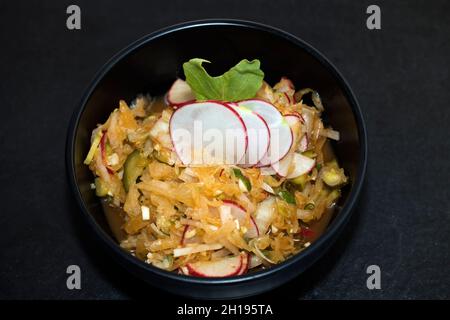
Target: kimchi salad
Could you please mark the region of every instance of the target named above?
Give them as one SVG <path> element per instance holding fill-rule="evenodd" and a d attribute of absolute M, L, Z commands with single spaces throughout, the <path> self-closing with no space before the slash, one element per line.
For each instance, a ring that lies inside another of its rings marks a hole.
<path fill-rule="evenodd" d="M 120 227 L 122 234 L 118 239 L 122 248 L 149 264 L 165 270 L 198 277 L 221 277 L 236 276 L 283 262 L 291 256 L 307 248 L 318 236 L 312 227 L 336 204 L 347 178 L 335 157 L 327 154 L 329 140 L 339 140 L 339 133 L 323 124 L 321 116 L 325 109 L 318 93 L 310 88 L 296 90 L 293 83 L 284 77 L 272 87 L 266 82 L 258 60 L 243 60 L 221 76 L 211 78 L 201 64 L 209 62 L 201 59 L 192 59 L 183 65 L 186 80 L 177 79 L 163 98 L 140 95 L 129 104 L 122 99 L 103 124 L 99 124 L 92 132 L 90 148 L 85 160 L 95 177 L 92 187 L 108 206 L 121 209 L 114 214 L 120 215 Z M 214 138 L 203 138 L 210 132 L 214 132 Z M 232 131 L 234 139 L 223 139 Z"/>

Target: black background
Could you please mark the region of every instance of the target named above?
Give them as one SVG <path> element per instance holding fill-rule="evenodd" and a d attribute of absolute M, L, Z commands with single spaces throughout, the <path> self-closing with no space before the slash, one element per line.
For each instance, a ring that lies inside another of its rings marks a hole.
<path fill-rule="evenodd" d="M 366 28 L 366 8 L 373 1 L 255 1 L 171 1 L 1 1 L 0 5 L 0 188 L 0 299 L 111 299 L 156 297 L 165 298 L 169 296 L 134 279 L 103 254 L 88 235 L 67 184 L 64 159 L 65 138 L 69 120 L 87 85 L 97 70 L 115 53 L 133 41 L 160 28 L 184 21 L 206 18 L 240 18 L 268 24 L 286 30 L 308 42 L 325 54 L 346 77 L 358 98 L 367 123 L 369 139 L 369 165 L 365 189 L 358 209 L 345 232 L 328 254 L 308 271 L 287 285 L 252 300 L 269 302 L 275 297 L 294 299 L 381 299 L 450 298 L 450 269 L 449 124 L 450 1 L 374 1 L 382 10 L 382 30 L 371 31 Z M 82 13 L 82 30 L 70 32 L 66 27 L 66 7 L 71 4 L 80 5 Z M 66 287 L 66 266 L 78 264 L 82 271 L 82 290 L 69 291 Z M 382 273 L 382 290 L 366 289 L 366 267 L 373 264 L 380 265 Z"/>

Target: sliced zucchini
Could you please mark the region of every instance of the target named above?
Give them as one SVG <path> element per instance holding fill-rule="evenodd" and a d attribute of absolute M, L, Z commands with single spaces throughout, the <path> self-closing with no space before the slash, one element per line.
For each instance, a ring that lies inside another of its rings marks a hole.
<path fill-rule="evenodd" d="M 303 174 L 289 181 L 298 186 L 303 190 L 306 184 L 309 180 L 309 178 L 308 174 Z"/>
<path fill-rule="evenodd" d="M 128 156 L 125 162 L 122 182 L 126 192 L 128 192 L 131 185 L 135 183 L 137 179 L 142 173 L 148 163 L 148 160 L 140 154 L 139 150 L 135 150 Z"/>
<path fill-rule="evenodd" d="M 335 187 L 344 183 L 348 180 L 347 179 L 343 171 L 343 169 L 333 166 L 325 166 L 322 171 L 322 179 L 327 185 L 331 187 Z"/>
<path fill-rule="evenodd" d="M 95 185 L 95 191 L 97 196 L 100 197 L 104 197 L 108 195 L 109 191 L 105 183 L 101 179 L 97 177 L 94 181 Z"/>
<path fill-rule="evenodd" d="M 340 197 L 341 193 L 340 189 L 333 189 L 329 195 L 328 198 L 329 202 L 331 202 L 331 203 L 335 201 Z"/>

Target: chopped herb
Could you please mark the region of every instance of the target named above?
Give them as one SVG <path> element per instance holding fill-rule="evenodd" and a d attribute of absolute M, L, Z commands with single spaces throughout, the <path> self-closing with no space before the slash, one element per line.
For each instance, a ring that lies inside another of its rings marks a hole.
<path fill-rule="evenodd" d="M 131 185 L 135 183 L 137 179 L 141 175 L 148 163 L 148 160 L 140 154 L 139 150 L 135 150 L 128 156 L 124 164 L 124 172 L 122 181 L 126 192 L 128 192 Z"/>
<path fill-rule="evenodd" d="M 245 189 L 246 192 L 250 192 L 252 187 L 249 179 L 242 174 L 241 170 L 237 169 L 238 168 L 233 168 L 233 172 L 235 176 L 235 177 L 239 179 L 239 185 L 241 189 Z"/>
<path fill-rule="evenodd" d="M 304 209 L 307 210 L 314 210 L 315 206 L 313 203 L 309 203 L 305 205 Z"/>
<path fill-rule="evenodd" d="M 171 255 L 167 255 L 163 258 L 163 262 L 164 264 L 167 268 L 171 268 L 173 264 L 174 260 L 174 259 L 173 255 L 169 254 Z"/>
<path fill-rule="evenodd" d="M 213 77 L 209 75 L 202 65 L 203 62 L 209 63 L 209 61 L 198 58 L 194 58 L 183 64 L 186 81 L 189 85 L 195 94 L 196 99 L 200 101 L 208 100 L 237 101 L 252 98 L 256 95 L 256 93 L 262 85 L 264 76 L 264 72 L 260 68 L 260 61 L 256 59 L 251 61 L 245 59 L 220 76 Z"/>
<path fill-rule="evenodd" d="M 296 204 L 295 198 L 293 194 L 288 191 L 284 190 L 283 190 L 278 193 L 281 198 L 285 201 L 290 204 Z"/>

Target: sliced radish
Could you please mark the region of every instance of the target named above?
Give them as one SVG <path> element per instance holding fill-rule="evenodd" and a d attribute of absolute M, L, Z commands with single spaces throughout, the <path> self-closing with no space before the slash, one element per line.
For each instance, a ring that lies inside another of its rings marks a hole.
<path fill-rule="evenodd" d="M 236 111 L 229 105 L 216 102 L 198 102 L 200 103 L 185 104 L 173 112 L 169 125 L 170 134 L 176 153 L 183 164 L 188 165 L 205 165 L 234 164 L 238 163 L 245 155 L 248 143 L 246 127 L 242 119 Z"/>
<path fill-rule="evenodd" d="M 264 156 L 267 152 L 269 148 L 270 140 L 270 133 L 269 128 L 264 118 L 257 113 L 244 107 L 240 107 L 234 104 L 229 105 L 240 115 L 243 120 L 245 124 L 247 129 L 248 143 L 248 147 L 245 155 L 243 159 L 241 160 L 240 165 L 248 166 L 257 164 Z"/>
<path fill-rule="evenodd" d="M 183 230 L 183 231 L 180 242 L 181 245 L 184 245 L 184 241 L 187 230 L 188 232 L 189 226 L 190 225 L 186 225 Z"/>
<path fill-rule="evenodd" d="M 164 97 L 163 101 L 166 106 L 169 106 L 170 104 L 167 97 L 168 95 L 168 94 L 167 92 L 164 96 Z M 179 270 L 179 273 L 181 273 L 181 270 Z"/>
<path fill-rule="evenodd" d="M 244 219 L 246 215 L 246 210 L 242 206 L 235 202 L 231 200 L 222 200 L 223 204 L 231 208 L 231 210 L 230 212 L 233 217 L 239 219 Z"/>
<path fill-rule="evenodd" d="M 256 99 L 240 101 L 237 105 L 245 107 L 257 113 L 265 120 L 269 128 L 270 136 L 270 144 L 269 149 L 265 156 L 260 161 L 260 165 L 264 166 L 265 165 L 277 162 L 287 154 L 293 142 L 293 134 L 287 122 L 275 106 L 265 101 Z"/>
<path fill-rule="evenodd" d="M 251 269 L 256 267 L 260 265 L 261 265 L 263 260 L 261 258 L 254 254 L 250 254 L 248 260 L 248 269 Z"/>
<path fill-rule="evenodd" d="M 227 207 L 230 209 L 229 213 L 233 219 L 237 219 L 241 225 L 242 224 L 245 223 L 246 216 L 247 216 L 245 208 L 244 208 L 235 202 L 231 200 L 223 200 L 223 206 L 219 207 L 219 211 L 221 214 L 221 220 L 222 218 L 222 212 L 227 212 L 229 210 L 221 210 L 222 207 Z M 254 238 L 259 236 L 259 233 L 258 228 L 253 218 L 254 217 L 250 217 L 250 223 L 249 227 L 244 236 L 247 238 Z M 226 216 L 224 219 L 228 219 Z M 224 216 L 228 215 L 225 213 Z"/>
<path fill-rule="evenodd" d="M 291 114 L 284 115 L 284 117 L 286 121 L 289 125 L 294 137 L 293 141 L 293 145 L 297 146 L 299 141 L 298 140 L 300 136 L 301 132 L 302 124 L 302 119 L 299 113 L 293 113 Z"/>
<path fill-rule="evenodd" d="M 190 225 L 186 225 L 183 231 L 182 237 L 180 243 L 181 245 L 185 245 L 190 243 L 194 243 L 198 242 L 198 237 L 195 237 L 196 231 L 195 227 L 194 227 Z"/>
<path fill-rule="evenodd" d="M 168 104 L 176 107 L 178 106 L 186 103 L 195 101 L 195 96 L 190 87 L 186 82 L 180 79 L 177 79 L 172 85 L 168 92 L 166 97 L 167 103 Z"/>
<path fill-rule="evenodd" d="M 255 165 L 253 166 L 256 168 L 270 167 L 270 164 L 263 164 L 260 162 L 259 162 Z"/>
<path fill-rule="evenodd" d="M 255 222 L 258 228 L 260 236 L 261 235 L 265 234 L 269 227 L 275 217 L 275 203 L 276 205 L 275 197 L 269 195 L 269 197 L 260 203 L 259 203 L 255 212 Z"/>
<path fill-rule="evenodd" d="M 288 114 L 284 116 L 285 119 L 291 128 L 297 125 L 297 124 L 301 123 L 301 119 L 299 115 L 297 114 Z"/>
<path fill-rule="evenodd" d="M 315 164 L 315 160 L 297 153 L 293 153 L 293 170 L 289 173 L 287 177 L 288 179 L 292 179 L 304 174 L 307 173 L 313 169 Z"/>
<path fill-rule="evenodd" d="M 290 97 L 288 93 L 287 92 L 283 92 L 284 95 L 286 99 L 289 104 L 292 104 L 294 99 Z"/>
<path fill-rule="evenodd" d="M 309 143 L 307 134 L 305 133 L 300 140 L 298 147 L 298 151 L 303 152 L 305 152 L 308 148 L 308 143 Z"/>
<path fill-rule="evenodd" d="M 292 81 L 285 77 L 282 77 L 280 81 L 274 86 L 274 89 L 279 93 L 283 93 L 285 98 L 286 102 L 290 104 L 295 102 L 294 96 L 295 92 L 295 89 L 293 84 Z"/>
<path fill-rule="evenodd" d="M 241 269 L 242 265 L 243 256 L 241 255 L 230 257 L 226 257 L 219 260 L 213 261 L 204 261 L 192 263 L 188 263 L 187 266 L 190 275 L 201 277 L 225 277 L 237 275 Z"/>
<path fill-rule="evenodd" d="M 258 227 L 255 220 L 251 215 L 250 218 L 250 227 L 246 233 L 245 234 L 246 237 L 250 239 L 258 237 L 260 235 Z"/>
<path fill-rule="evenodd" d="M 295 91 L 295 88 L 291 80 L 285 77 L 282 77 L 278 83 L 273 88 L 280 92 L 284 92 Z"/>
<path fill-rule="evenodd" d="M 271 165 L 271 166 L 278 175 L 282 177 L 286 177 L 288 174 L 292 164 L 293 160 L 293 152 L 287 154 L 283 159 L 278 162 Z"/>
<path fill-rule="evenodd" d="M 249 261 L 249 255 L 247 253 L 243 252 L 241 252 L 241 258 L 242 262 L 241 267 L 237 275 L 241 275 L 247 272 L 248 271 Z"/>

